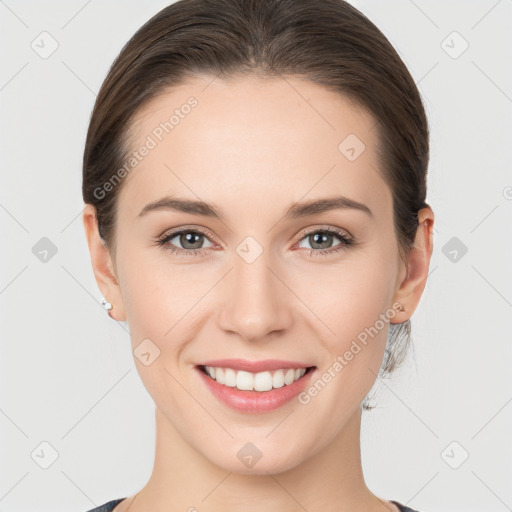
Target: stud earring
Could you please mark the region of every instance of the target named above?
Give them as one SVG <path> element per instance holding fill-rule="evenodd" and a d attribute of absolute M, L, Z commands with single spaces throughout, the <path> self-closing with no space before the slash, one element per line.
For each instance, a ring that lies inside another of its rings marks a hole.
<path fill-rule="evenodd" d="M 102 296 L 101 303 L 102 305 L 108 313 L 110 317 L 110 309 L 111 311 L 113 307 L 111 303 L 107 302 L 105 298 L 103 297 Z"/>

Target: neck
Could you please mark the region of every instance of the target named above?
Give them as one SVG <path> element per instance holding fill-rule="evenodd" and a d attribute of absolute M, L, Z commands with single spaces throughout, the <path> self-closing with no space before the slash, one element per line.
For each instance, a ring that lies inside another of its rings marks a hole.
<path fill-rule="evenodd" d="M 130 512 L 146 510 L 162 511 L 167 510 L 200 510 L 204 512 L 224 512 L 239 511 L 241 506 L 245 512 L 257 512 L 264 508 L 266 512 L 300 511 L 345 512 L 359 510 L 388 512 L 398 510 L 394 506 L 372 494 L 365 484 L 361 465 L 360 444 L 361 411 L 360 407 L 335 438 L 311 457 L 289 470 L 276 474 L 241 474 L 228 471 L 214 464 L 185 440 L 158 408 L 155 412 L 156 420 L 156 440 L 154 468 L 148 483 L 138 494 L 137 499 L 130 508 Z"/>

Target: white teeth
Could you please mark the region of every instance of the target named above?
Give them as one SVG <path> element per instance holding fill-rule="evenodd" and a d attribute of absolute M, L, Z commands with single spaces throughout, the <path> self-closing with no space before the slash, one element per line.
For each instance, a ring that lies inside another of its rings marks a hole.
<path fill-rule="evenodd" d="M 220 368 L 205 366 L 206 373 L 212 378 L 221 384 L 231 387 L 236 387 L 241 390 L 269 391 L 274 388 L 279 388 L 285 385 L 289 385 L 303 376 L 306 372 L 306 368 L 296 369 L 280 369 L 273 372 L 266 371 L 255 373 L 239 370 L 239 371 L 229 368 Z"/>
<path fill-rule="evenodd" d="M 221 384 L 224 384 L 225 380 L 224 375 L 224 369 L 222 368 L 216 368 L 215 371 L 215 380 Z"/>
<path fill-rule="evenodd" d="M 272 384 L 273 388 L 278 388 L 283 387 L 285 382 L 284 373 L 283 371 L 279 371 L 275 372 L 272 380 Z"/>
<path fill-rule="evenodd" d="M 294 381 L 295 375 L 295 370 L 292 369 L 288 369 L 284 377 L 284 380 L 285 384 L 289 385 L 290 384 Z"/>
<path fill-rule="evenodd" d="M 254 382 L 254 378 L 252 374 L 248 372 L 244 371 L 238 371 L 236 378 L 236 387 L 241 390 L 251 390 L 255 388 L 253 386 Z"/>
<path fill-rule="evenodd" d="M 236 387 L 236 382 L 237 378 L 236 373 L 234 370 L 230 368 L 226 368 L 225 371 L 225 380 L 224 385 L 231 387 Z"/>

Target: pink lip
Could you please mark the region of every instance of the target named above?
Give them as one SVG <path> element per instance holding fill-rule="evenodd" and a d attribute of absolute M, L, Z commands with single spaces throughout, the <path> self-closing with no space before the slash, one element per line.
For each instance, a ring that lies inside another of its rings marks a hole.
<path fill-rule="evenodd" d="M 314 365 L 308 365 L 301 362 L 279 360 L 275 359 L 270 359 L 259 361 L 252 361 L 241 359 L 222 359 L 218 360 L 211 360 L 200 363 L 196 366 L 208 366 L 224 368 L 231 368 L 237 370 L 242 370 L 253 373 L 283 369 L 289 369 L 291 368 L 296 369 L 307 368 Z"/>
<path fill-rule="evenodd" d="M 300 394 L 311 382 L 312 376 L 316 372 L 316 368 L 313 368 L 302 377 L 296 381 L 289 385 L 263 392 L 240 390 L 238 388 L 226 386 L 219 383 L 208 375 L 198 366 L 196 370 L 211 393 L 218 399 L 226 405 L 237 411 L 248 413 L 263 413 L 272 411 L 282 406 Z M 297 367 L 304 367 L 302 364 Z M 218 360 L 214 363 L 218 364 Z"/>

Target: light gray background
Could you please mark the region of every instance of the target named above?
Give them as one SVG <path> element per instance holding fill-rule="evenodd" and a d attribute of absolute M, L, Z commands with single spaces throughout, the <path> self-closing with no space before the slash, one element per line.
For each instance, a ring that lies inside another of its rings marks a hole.
<path fill-rule="evenodd" d="M 154 443 L 154 406 L 135 369 L 126 325 L 110 320 L 100 305 L 82 224 L 81 163 L 86 131 L 95 96 L 113 59 L 133 33 L 168 1 L 26 1 L 0 0 L 0 130 L 0 213 L 2 244 L 0 272 L 1 350 L 0 363 L 0 511 L 84 511 L 115 498 L 127 496 L 143 486 L 152 470 Z M 414 346 L 405 368 L 389 381 L 378 383 L 379 407 L 363 417 L 362 442 L 363 463 L 368 486 L 381 497 L 398 500 L 424 512 L 512 511 L 512 388 L 511 384 L 512 242 L 512 72 L 512 0 L 451 1 L 441 0 L 353 1 L 383 30 L 408 65 L 424 97 L 432 132 L 428 200 L 436 214 L 434 249 L 429 280 L 422 300 L 412 320 Z M 56 51 L 44 60 L 30 45 L 41 44 L 42 31 L 46 31 L 59 43 Z M 58 252 L 43 263 L 32 248 L 45 236 L 56 246 Z M 448 243 L 465 244 L 468 253 L 452 262 Z M 41 442 L 49 443 L 59 456 L 50 466 L 52 449 Z M 460 56 L 465 40 L 470 46 Z"/>

